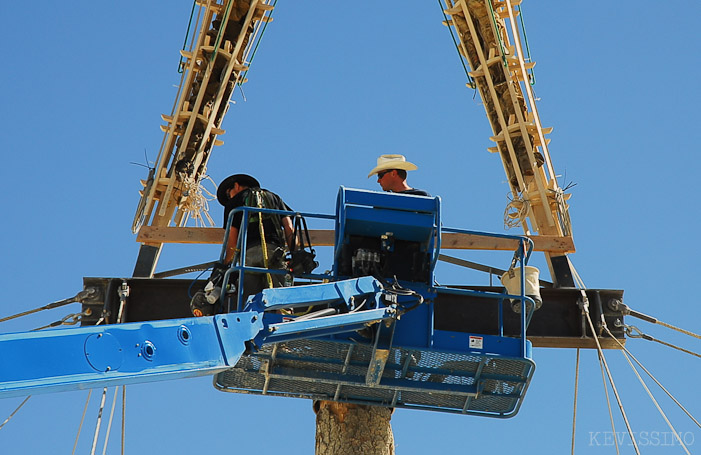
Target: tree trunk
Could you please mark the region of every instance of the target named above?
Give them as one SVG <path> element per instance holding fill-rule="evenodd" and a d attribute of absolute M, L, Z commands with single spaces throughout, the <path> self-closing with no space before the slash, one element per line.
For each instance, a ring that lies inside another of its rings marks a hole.
<path fill-rule="evenodd" d="M 326 401 L 318 401 L 313 404 L 316 415 L 316 455 L 394 455 L 394 440 L 390 420 L 393 409 L 389 408 L 341 403 Z"/>

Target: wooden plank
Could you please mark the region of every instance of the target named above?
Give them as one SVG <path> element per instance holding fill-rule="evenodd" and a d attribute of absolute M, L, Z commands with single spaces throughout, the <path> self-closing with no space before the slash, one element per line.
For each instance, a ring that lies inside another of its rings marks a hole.
<path fill-rule="evenodd" d="M 174 243 L 197 244 L 222 244 L 225 230 L 221 228 L 205 228 L 183 227 L 143 226 L 142 226 L 137 237 L 137 241 L 143 243 Z"/>
<path fill-rule="evenodd" d="M 172 227 L 150 226 L 143 226 L 138 233 L 137 241 L 141 243 L 174 243 L 205 244 L 221 244 L 225 233 L 223 228 Z M 518 242 L 512 239 L 494 238 L 470 234 L 454 233 L 444 233 L 442 237 L 442 249 L 504 250 L 513 252 L 518 246 Z M 554 252 L 563 254 L 576 252 L 572 237 L 543 236 L 544 235 L 530 237 L 534 242 L 534 251 L 543 251 Z M 313 246 L 334 246 L 334 230 L 309 230 Z"/>
<path fill-rule="evenodd" d="M 533 347 L 552 348 L 566 348 L 570 349 L 574 348 L 591 349 L 596 349 L 596 344 L 593 338 L 550 337 L 530 337 L 529 335 L 528 340 L 532 342 Z M 599 342 L 602 349 L 621 349 L 617 342 L 609 337 L 600 337 Z M 624 346 L 626 340 L 622 339 L 617 340 Z"/>
<path fill-rule="evenodd" d="M 496 238 L 467 234 L 449 233 L 444 233 L 442 237 L 441 249 L 464 249 L 487 250 L 515 250 L 518 246 L 518 241 L 510 239 Z M 555 252 L 564 254 L 569 253 L 574 253 L 575 249 L 572 237 L 561 237 L 557 236 L 537 235 L 539 236 L 528 236 L 534 243 L 534 251 L 542 251 Z"/>

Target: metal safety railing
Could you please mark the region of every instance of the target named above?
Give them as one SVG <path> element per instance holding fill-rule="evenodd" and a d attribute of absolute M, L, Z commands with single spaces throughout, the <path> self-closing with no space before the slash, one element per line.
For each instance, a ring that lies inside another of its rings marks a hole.
<path fill-rule="evenodd" d="M 520 295 L 515 295 L 504 293 L 498 293 L 460 289 L 437 285 L 436 289 L 441 293 L 472 296 L 493 299 L 497 301 L 498 315 L 498 333 L 500 337 L 504 337 L 504 319 L 502 302 L 507 299 L 520 301 L 520 340 L 522 357 L 527 357 L 527 339 L 526 334 L 528 325 L 536 307 L 534 299 L 526 295 L 526 282 L 525 273 L 534 245 L 530 238 L 524 236 L 479 232 L 455 228 L 442 227 L 442 231 L 448 233 L 460 233 L 486 237 L 519 240 L 519 247 L 515 253 L 511 268 L 515 265 L 520 264 Z M 437 246 L 440 247 L 440 241 Z"/>
<path fill-rule="evenodd" d="M 526 270 L 534 245 L 532 240 L 525 236 L 491 233 L 446 227 L 441 227 L 436 239 L 431 246 L 435 250 L 428 254 L 434 268 L 441 246 L 440 232 L 466 234 L 483 237 L 516 240 L 519 244 L 510 268 L 520 265 L 520 294 L 499 293 L 462 289 L 446 286 L 432 286 L 438 293 L 462 295 L 495 300 L 498 310 L 498 336 L 504 337 L 504 318 L 502 302 L 506 299 L 520 303 L 520 355 L 527 358 L 527 339 L 526 334 L 528 326 L 536 308 L 536 303 L 532 297 L 526 295 Z M 232 223 L 237 213 L 242 213 L 242 221 L 236 245 L 237 250 L 230 267 L 224 274 L 224 284 L 228 283 L 233 273 L 238 275 L 235 310 L 231 306 L 230 294 L 224 290 L 220 296 L 222 307 L 231 311 L 242 311 L 246 302 L 243 301 L 243 285 L 244 275 L 248 273 L 286 275 L 291 273 L 286 269 L 269 268 L 246 265 L 246 255 L 250 217 L 254 214 L 263 214 L 294 217 L 301 216 L 308 218 L 335 221 L 337 226 L 343 226 L 338 218 L 343 214 L 330 215 L 326 214 L 278 210 L 253 207 L 239 207 L 230 212 L 225 231 L 225 240 L 219 260 L 224 261 Z M 296 276 L 305 279 L 322 281 L 335 279 L 333 273 L 311 273 Z M 341 246 L 337 243 L 343 240 L 337 236 L 334 248 L 338 250 Z"/>
<path fill-rule="evenodd" d="M 285 269 L 281 269 L 246 266 L 246 254 L 248 239 L 248 231 L 251 214 L 264 214 L 293 217 L 298 216 L 321 219 L 336 220 L 335 215 L 280 210 L 243 206 L 232 210 L 228 216 L 220 260 L 223 264 L 226 256 L 228 241 L 234 217 L 238 213 L 242 213 L 242 221 L 237 241 L 235 254 L 230 267 L 225 273 L 223 283 L 228 283 L 233 272 L 238 274 L 238 285 L 236 290 L 237 298 L 237 304 L 236 311 L 242 311 L 244 306 L 243 297 L 243 282 L 245 273 L 288 275 L 289 271 Z M 301 278 L 321 280 L 330 279 L 331 275 L 325 273 L 321 274 L 310 273 L 299 275 Z M 220 303 L 230 311 L 232 310 L 227 300 L 227 294 L 223 288 L 220 298 Z"/>

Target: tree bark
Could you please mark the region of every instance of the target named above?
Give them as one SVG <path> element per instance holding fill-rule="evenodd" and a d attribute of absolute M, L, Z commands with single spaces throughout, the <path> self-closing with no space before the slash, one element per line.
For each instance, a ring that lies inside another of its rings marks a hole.
<path fill-rule="evenodd" d="M 394 455 L 394 440 L 390 421 L 393 409 L 389 408 L 323 401 L 318 401 L 313 404 L 316 415 L 316 436 L 315 455 Z"/>

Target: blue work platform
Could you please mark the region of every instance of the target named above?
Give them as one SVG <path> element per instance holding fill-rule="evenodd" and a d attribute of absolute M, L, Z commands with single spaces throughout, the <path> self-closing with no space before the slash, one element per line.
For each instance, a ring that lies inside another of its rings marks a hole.
<path fill-rule="evenodd" d="M 535 369 L 531 356 L 531 344 L 525 338 L 526 315 L 518 336 L 504 336 L 504 311 L 510 310 L 509 298 L 523 299 L 524 307 L 529 297 L 434 286 L 434 270 L 440 249 L 441 230 L 440 199 L 436 198 L 341 188 L 338 194 L 336 210 L 333 281 L 364 274 L 376 276 L 387 296 L 393 296 L 392 285 L 399 287 L 398 308 L 402 314 L 397 318 L 352 331 L 265 343 L 257 351 L 244 355 L 234 368 L 215 375 L 214 385 L 222 391 L 439 411 L 495 417 L 510 417 L 517 413 Z M 441 330 L 434 328 L 434 310 L 443 300 L 458 301 L 462 296 L 493 306 L 494 319 L 491 334 L 469 333 Z M 249 301 L 248 309 L 265 310 L 292 306 L 293 301 L 302 302 L 296 307 L 305 307 L 307 294 L 315 295 L 313 284 L 291 289 L 281 288 L 265 290 L 256 301 L 283 302 L 266 308 Z M 519 258 L 524 264 L 527 260 L 529 240 L 524 237 L 469 232 L 473 234 L 521 239 L 523 245 Z M 321 327 L 344 315 L 340 314 L 313 319 Z M 401 304 L 402 299 L 413 303 Z M 393 299 L 385 297 L 385 304 Z M 313 219 L 315 214 L 304 214 Z M 468 232 L 454 229 L 450 232 Z"/>

